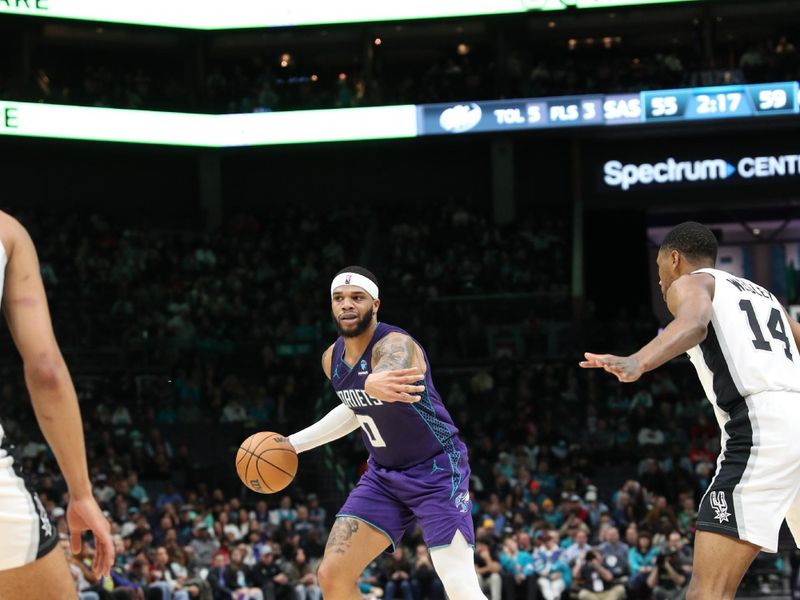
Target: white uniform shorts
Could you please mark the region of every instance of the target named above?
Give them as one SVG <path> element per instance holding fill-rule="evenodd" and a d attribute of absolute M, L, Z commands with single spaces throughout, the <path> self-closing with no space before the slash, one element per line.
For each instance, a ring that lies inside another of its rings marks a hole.
<path fill-rule="evenodd" d="M 58 534 L 48 517 L 37 495 L 27 489 L 24 481 L 17 471 L 18 466 L 3 445 L 3 430 L 0 426 L 0 571 L 23 566 L 49 553 L 58 543 Z"/>
<path fill-rule="evenodd" d="M 785 518 L 797 544 L 800 540 L 800 393 L 788 392 L 764 392 L 748 397 L 729 413 L 718 412 L 722 428 L 722 450 L 718 459 L 716 473 L 699 507 L 697 525 L 698 530 L 720 533 L 758 545 L 768 552 L 777 552 L 779 530 Z"/>

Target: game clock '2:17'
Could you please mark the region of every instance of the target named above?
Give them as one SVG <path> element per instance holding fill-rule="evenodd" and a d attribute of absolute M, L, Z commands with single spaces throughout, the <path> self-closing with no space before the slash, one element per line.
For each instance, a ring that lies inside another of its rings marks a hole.
<path fill-rule="evenodd" d="M 755 116 L 775 114 L 789 114 L 797 112 L 798 83 L 794 82 L 740 86 L 727 86 L 660 91 L 646 91 L 641 93 L 645 121 L 666 121 Z"/>

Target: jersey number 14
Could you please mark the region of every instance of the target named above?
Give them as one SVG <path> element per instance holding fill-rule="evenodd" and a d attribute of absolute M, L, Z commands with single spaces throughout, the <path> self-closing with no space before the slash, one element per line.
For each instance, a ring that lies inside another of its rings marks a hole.
<path fill-rule="evenodd" d="M 749 325 L 754 335 L 753 345 L 757 350 L 772 351 L 770 341 L 766 340 L 750 300 L 742 299 L 739 303 L 740 309 L 746 313 Z M 787 336 L 783 321 L 779 310 L 773 307 L 767 322 L 767 328 L 773 339 L 777 340 L 783 343 L 786 357 L 790 360 L 793 360 L 790 348 L 790 342 Z"/>

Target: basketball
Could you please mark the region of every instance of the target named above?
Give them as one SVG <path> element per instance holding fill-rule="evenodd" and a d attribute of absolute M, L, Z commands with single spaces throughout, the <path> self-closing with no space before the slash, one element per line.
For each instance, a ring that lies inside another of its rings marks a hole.
<path fill-rule="evenodd" d="M 288 486 L 293 480 L 297 472 L 298 462 L 297 454 L 288 439 L 282 435 L 274 432 L 257 432 L 243 441 L 238 449 L 236 457 L 236 469 L 240 479 L 249 489 L 259 493 L 268 494 L 277 492 Z"/>

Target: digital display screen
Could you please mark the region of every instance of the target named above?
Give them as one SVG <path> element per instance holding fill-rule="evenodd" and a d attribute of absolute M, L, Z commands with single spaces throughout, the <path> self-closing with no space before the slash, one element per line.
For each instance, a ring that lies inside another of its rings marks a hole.
<path fill-rule="evenodd" d="M 435 0 L 405 0 L 398 2 L 367 0 L 296 0 L 281 2 L 246 0 L 227 0 L 223 2 L 202 0 L 0 0 L 0 13 L 165 27 L 205 30 L 239 29 L 422 19 L 485 15 L 616 7 L 698 1 L 694 0 Z"/>
<path fill-rule="evenodd" d="M 609 125 L 747 117 L 798 113 L 798 82 L 783 83 L 695 88 L 663 91 L 647 91 L 636 94 L 587 95 L 583 96 L 423 105 L 418 106 L 421 135 L 447 134 L 594 125 Z"/>

